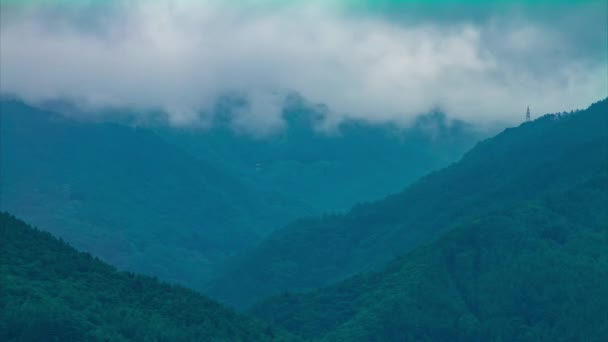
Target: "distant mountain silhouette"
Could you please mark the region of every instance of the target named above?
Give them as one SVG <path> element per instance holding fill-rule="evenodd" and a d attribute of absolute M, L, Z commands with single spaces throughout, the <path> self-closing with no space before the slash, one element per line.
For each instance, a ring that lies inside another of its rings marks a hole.
<path fill-rule="evenodd" d="M 258 193 L 224 171 L 193 157 L 147 130 L 108 123 L 94 123 L 80 122 L 13 101 L 2 101 L 0 107 L 2 124 L 0 133 L 0 208 L 9 211 L 61 237 L 78 248 L 87 251 L 120 268 L 145 273 L 200 289 L 213 274 L 215 266 L 226 258 L 254 245 L 260 238 L 259 232 L 273 226 L 279 226 L 296 216 L 300 206 L 290 204 L 289 200 Z"/>
<path fill-rule="evenodd" d="M 11 212 L 122 269 L 140 272 L 202 290 L 229 258 L 255 246 L 263 236 L 297 218 L 344 208 L 367 198 L 381 197 L 458 157 L 479 135 L 463 123 L 450 123 L 440 115 L 423 119 L 410 130 L 351 123 L 341 129 L 340 135 L 324 135 L 314 131 L 314 112 L 302 108 L 286 112 L 287 126 L 284 134 L 266 139 L 257 139 L 233 131 L 221 117 L 210 131 L 169 129 L 157 127 L 141 128 L 122 124 L 121 117 L 131 114 L 116 112 L 103 113 L 119 123 L 79 121 L 15 101 L 3 100 L 0 104 L 1 125 L 0 130 L 0 209 Z M 65 110 L 79 117 L 69 103 L 53 103 L 49 107 Z"/>
<path fill-rule="evenodd" d="M 213 126 L 208 130 L 161 128 L 156 130 L 159 135 L 200 159 L 210 161 L 240 178 L 244 183 L 261 192 L 279 193 L 303 205 L 307 210 L 307 216 L 346 211 L 357 203 L 380 199 L 406 186 L 429 172 L 445 166 L 459 158 L 480 139 L 487 136 L 488 132 L 477 131 L 475 127 L 461 121 L 448 119 L 444 114 L 436 112 L 418 117 L 412 125 L 406 128 L 391 124 L 378 124 L 359 121 L 345 121 L 333 130 L 326 131 L 320 130 L 325 108 L 294 100 L 284 111 L 285 128 L 271 135 L 257 138 L 234 129 L 229 109 L 218 110 L 219 114 Z"/>

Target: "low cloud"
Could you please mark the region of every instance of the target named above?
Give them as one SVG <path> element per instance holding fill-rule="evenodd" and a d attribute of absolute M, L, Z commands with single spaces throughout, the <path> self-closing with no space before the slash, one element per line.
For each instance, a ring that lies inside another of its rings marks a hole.
<path fill-rule="evenodd" d="M 520 120 L 528 103 L 538 114 L 582 107 L 608 94 L 606 55 L 601 49 L 586 53 L 564 28 L 549 21 L 534 21 L 521 16 L 491 15 L 484 20 L 415 20 L 387 18 L 380 15 L 353 14 L 334 6 L 325 6 L 315 2 L 295 2 L 289 5 L 260 7 L 228 5 L 218 1 L 136 1 L 101 9 L 63 11 L 47 6 L 3 5 L 0 39 L 0 91 L 34 103 L 60 99 L 72 101 L 87 109 L 126 108 L 139 112 L 164 111 L 173 125 L 189 125 L 207 121 L 221 97 L 238 93 L 246 102 L 235 111 L 234 123 L 237 128 L 265 135 L 282 127 L 281 111 L 287 95 L 296 93 L 308 101 L 326 105 L 329 110 L 324 120 L 330 125 L 350 118 L 378 122 L 393 121 L 407 125 L 415 116 L 438 107 L 454 118 L 479 122 Z M 592 43 L 605 44 L 606 35 L 592 36 Z"/>

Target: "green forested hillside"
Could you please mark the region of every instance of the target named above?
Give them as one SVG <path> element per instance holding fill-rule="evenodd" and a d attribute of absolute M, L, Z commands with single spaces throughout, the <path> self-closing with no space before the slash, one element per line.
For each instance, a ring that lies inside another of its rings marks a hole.
<path fill-rule="evenodd" d="M 253 251 L 233 264 L 231 269 L 216 283 L 211 293 L 232 304 L 245 306 L 263 297 L 287 291 L 307 290 L 323 286 L 363 271 L 373 270 L 386 262 L 438 237 L 453 228 L 485 215 L 517 205 L 525 201 L 535 200 L 547 193 L 568 189 L 579 180 L 588 177 L 604 165 L 608 156 L 608 100 L 604 100 L 583 111 L 546 116 L 512 129 L 508 129 L 497 136 L 480 143 L 463 157 L 461 161 L 445 169 L 426 176 L 402 192 L 375 203 L 357 206 L 347 214 L 299 221 L 274 233 Z"/>
<path fill-rule="evenodd" d="M 354 277 L 336 285 L 303 295 L 285 294 L 258 305 L 254 310 L 258 315 L 306 337 L 333 341 L 605 341 L 608 337 L 608 164 L 593 175 L 574 180 L 570 189 L 549 194 L 537 200 L 520 203 L 510 208 L 485 214 L 457 227 L 438 240 L 392 262 L 381 271 Z"/>
<path fill-rule="evenodd" d="M 38 231 L 6 213 L 0 213 L 0 340 L 5 341 L 224 341 L 256 341 L 291 340 L 288 336 L 263 324 L 232 312 L 218 304 L 188 289 L 161 283 L 151 278 L 128 273 L 118 272 L 112 267 L 86 254 L 78 252 L 65 243 L 44 232 Z"/>

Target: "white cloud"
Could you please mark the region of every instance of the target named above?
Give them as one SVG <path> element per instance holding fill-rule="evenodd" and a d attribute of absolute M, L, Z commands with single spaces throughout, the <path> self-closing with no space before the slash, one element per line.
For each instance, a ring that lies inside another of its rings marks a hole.
<path fill-rule="evenodd" d="M 577 56 L 568 51 L 577 48 L 556 29 L 548 25 L 524 21 L 510 22 L 507 17 L 497 21 L 471 22 L 394 21 L 376 16 L 353 15 L 317 4 L 283 6 L 254 11 L 251 6 L 233 6 L 215 2 L 167 1 L 137 1 L 115 8 L 94 23 L 83 23 L 82 17 L 34 8 L 8 12 L 3 17 L 0 36 L 0 90 L 32 102 L 60 99 L 74 100 L 91 108 L 126 107 L 140 111 L 162 110 L 167 112 L 171 123 L 178 125 L 197 123 L 201 112 L 210 113 L 220 95 L 239 93 L 249 100 L 249 104 L 239 108 L 234 119 L 237 128 L 264 134 L 281 127 L 282 94 L 296 92 L 311 102 L 326 104 L 330 110 L 327 120 L 331 123 L 347 118 L 407 123 L 416 115 L 438 106 L 454 118 L 479 121 L 520 121 L 525 106 L 530 104 L 537 114 L 582 107 L 608 94 L 607 65 L 602 59 Z"/>

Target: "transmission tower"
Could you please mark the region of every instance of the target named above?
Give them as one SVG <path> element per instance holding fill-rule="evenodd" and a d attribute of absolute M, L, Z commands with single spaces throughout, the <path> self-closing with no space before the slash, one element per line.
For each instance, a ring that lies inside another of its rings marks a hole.
<path fill-rule="evenodd" d="M 528 122 L 531 120 L 530 111 L 530 107 L 528 106 L 527 108 L 525 121 Z"/>

